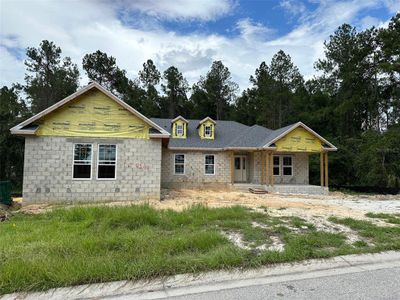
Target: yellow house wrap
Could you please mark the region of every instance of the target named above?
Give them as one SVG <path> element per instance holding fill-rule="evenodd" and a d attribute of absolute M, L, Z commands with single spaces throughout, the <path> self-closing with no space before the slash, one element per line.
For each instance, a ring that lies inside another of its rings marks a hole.
<path fill-rule="evenodd" d="M 68 103 L 36 122 L 39 126 L 36 134 L 40 136 L 59 136 L 94 137 L 113 137 L 126 138 L 149 139 L 149 125 L 117 103 L 99 90 L 91 90 Z"/>
<path fill-rule="evenodd" d="M 297 128 L 293 130 L 277 141 L 275 142 L 277 151 L 283 152 L 287 151 L 292 152 L 322 152 L 322 144 L 320 139 L 305 129 L 301 127 L 297 127 Z"/>

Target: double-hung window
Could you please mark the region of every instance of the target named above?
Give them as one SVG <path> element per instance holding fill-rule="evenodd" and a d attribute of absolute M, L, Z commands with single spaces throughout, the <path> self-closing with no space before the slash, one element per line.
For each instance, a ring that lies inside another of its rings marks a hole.
<path fill-rule="evenodd" d="M 212 137 L 212 126 L 210 125 L 208 125 L 204 127 L 204 136 L 207 137 Z"/>
<path fill-rule="evenodd" d="M 280 176 L 280 156 L 273 156 L 273 175 L 276 176 Z"/>
<path fill-rule="evenodd" d="M 184 125 L 182 124 L 177 124 L 176 127 L 176 136 L 183 136 L 184 134 Z"/>
<path fill-rule="evenodd" d="M 208 175 L 214 175 L 215 173 L 215 156 L 213 155 L 205 155 L 205 174 Z"/>
<path fill-rule="evenodd" d="M 280 156 L 276 155 L 278 156 L 273 156 L 273 175 L 276 176 L 281 176 L 279 175 L 288 176 L 292 176 L 293 174 L 293 157 L 289 155 L 284 155 Z"/>
<path fill-rule="evenodd" d="M 174 157 L 174 174 L 179 175 L 184 175 L 185 173 L 185 155 L 183 154 L 175 154 Z"/>
<path fill-rule="evenodd" d="M 293 169 L 292 156 L 283 156 L 282 159 L 282 171 L 283 175 L 288 176 L 292 176 L 293 173 Z"/>
<path fill-rule="evenodd" d="M 73 170 L 73 179 L 91 179 L 92 159 L 92 145 L 90 144 L 74 144 Z"/>
<path fill-rule="evenodd" d="M 116 179 L 116 159 L 117 149 L 116 145 L 108 144 L 100 144 L 98 150 L 98 155 L 97 178 L 100 179 Z"/>

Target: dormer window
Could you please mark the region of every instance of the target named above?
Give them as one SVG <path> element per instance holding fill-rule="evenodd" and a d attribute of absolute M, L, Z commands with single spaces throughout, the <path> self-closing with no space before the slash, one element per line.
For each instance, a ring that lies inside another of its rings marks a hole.
<path fill-rule="evenodd" d="M 212 126 L 210 125 L 206 125 L 204 128 L 204 137 L 206 137 L 211 138 L 212 136 Z"/>
<path fill-rule="evenodd" d="M 186 138 L 187 132 L 188 121 L 184 118 L 182 116 L 178 116 L 178 117 L 172 120 L 171 121 L 172 133 L 172 137 L 175 138 L 179 138 L 183 139 Z"/>
<path fill-rule="evenodd" d="M 215 130 L 216 122 L 209 117 L 207 117 L 205 118 L 199 122 L 198 129 L 199 135 L 201 139 L 212 139 L 212 141 L 215 137 Z"/>
<path fill-rule="evenodd" d="M 184 135 L 184 125 L 182 124 L 177 124 L 176 127 L 176 135 L 180 137 Z"/>

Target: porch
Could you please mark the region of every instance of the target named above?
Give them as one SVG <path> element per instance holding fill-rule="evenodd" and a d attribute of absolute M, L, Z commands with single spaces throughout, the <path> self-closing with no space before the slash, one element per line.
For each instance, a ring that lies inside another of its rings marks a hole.
<path fill-rule="evenodd" d="M 317 153 L 311 152 L 284 152 L 260 150 L 262 151 L 242 151 L 238 152 L 234 151 L 231 152 L 231 184 L 235 189 L 244 190 L 251 188 L 259 188 L 264 189 L 270 192 L 293 194 L 328 194 L 328 152 L 322 152 Z M 320 159 L 320 185 L 309 185 L 309 155 L 318 155 Z"/>

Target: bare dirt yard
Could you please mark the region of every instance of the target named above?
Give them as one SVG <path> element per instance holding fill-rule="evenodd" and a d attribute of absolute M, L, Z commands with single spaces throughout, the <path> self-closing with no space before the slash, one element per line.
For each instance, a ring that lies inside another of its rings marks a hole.
<path fill-rule="evenodd" d="M 270 215 L 277 216 L 295 216 L 307 219 L 314 217 L 324 218 L 326 219 L 332 216 L 339 217 L 349 217 L 357 219 L 367 219 L 371 221 L 365 214 L 370 213 L 400 213 L 400 195 L 351 195 L 338 192 L 332 192 L 328 195 L 295 195 L 273 194 L 253 194 L 247 191 L 223 190 L 205 190 L 184 189 L 180 190 L 162 190 L 161 201 L 157 200 L 137 201 L 121 201 L 102 203 L 102 205 L 119 206 L 148 203 L 153 207 L 157 209 L 169 209 L 180 211 L 195 205 L 202 205 L 213 208 L 236 206 L 236 205 L 243 206 L 257 210 L 262 209 L 267 210 Z M 50 210 L 57 207 L 66 206 L 62 204 L 28 204 L 23 202 L 22 199 L 16 199 L 23 204 L 21 212 L 36 214 Z M 99 205 L 99 203 L 94 204 L 83 204 L 86 205 Z M 376 222 L 383 222 L 379 220 L 373 220 Z"/>

